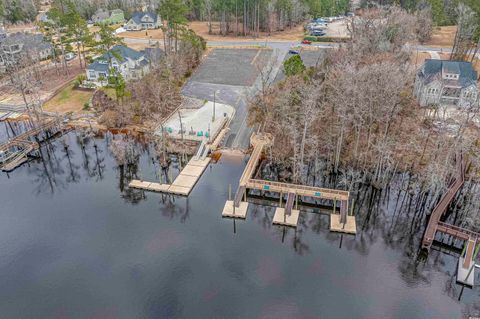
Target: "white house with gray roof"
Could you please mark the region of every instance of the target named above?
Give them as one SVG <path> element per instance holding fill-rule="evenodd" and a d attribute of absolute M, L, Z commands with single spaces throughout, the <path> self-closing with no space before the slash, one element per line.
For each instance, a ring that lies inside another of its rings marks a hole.
<path fill-rule="evenodd" d="M 417 73 L 415 83 L 414 93 L 418 101 L 421 106 L 453 106 L 466 107 L 479 106 L 479 88 L 477 80 L 477 73 L 470 62 L 427 59 Z"/>
<path fill-rule="evenodd" d="M 160 17 L 157 13 L 151 12 L 135 12 L 132 16 L 130 20 L 125 24 L 124 28 L 128 31 L 136 31 L 141 30 L 156 29 L 160 27 L 162 23 Z"/>
<path fill-rule="evenodd" d="M 98 86 L 102 86 L 107 84 L 107 79 L 110 73 L 114 70 L 118 71 L 126 81 L 134 79 L 139 79 L 141 78 L 150 71 L 150 62 L 144 52 L 140 52 L 122 45 L 116 45 L 106 53 L 99 57 L 91 64 L 87 66 L 86 71 L 87 80 L 92 83 Z"/>

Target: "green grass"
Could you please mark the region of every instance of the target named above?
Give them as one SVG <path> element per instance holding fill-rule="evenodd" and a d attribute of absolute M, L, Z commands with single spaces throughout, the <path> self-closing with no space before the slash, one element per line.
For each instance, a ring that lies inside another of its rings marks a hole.
<path fill-rule="evenodd" d="M 44 109 L 48 111 L 64 113 L 69 112 L 82 111 L 85 104 L 89 102 L 92 96 L 94 91 L 83 91 L 74 89 L 73 80 L 72 82 L 55 95 L 55 96 L 46 103 L 45 102 Z"/>

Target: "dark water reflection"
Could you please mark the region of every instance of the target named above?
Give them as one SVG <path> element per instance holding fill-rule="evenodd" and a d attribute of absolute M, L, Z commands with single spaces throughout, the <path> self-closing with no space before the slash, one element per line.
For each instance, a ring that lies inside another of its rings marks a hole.
<path fill-rule="evenodd" d="M 420 217 L 392 211 L 396 201 L 395 193 L 371 200 L 368 192 L 358 198 L 361 208 L 357 221 L 361 232 L 355 237 L 328 233 L 328 216 L 311 213 L 301 215 L 300 224 L 296 230 L 271 225 L 274 208 L 250 204 L 247 221 L 235 221 L 221 218 L 221 211 L 228 195 L 228 183 L 235 189 L 245 164 L 243 159 L 225 156 L 216 164 L 211 165 L 188 198 L 149 193 L 129 189 L 125 186 L 129 178 L 159 179 L 159 167 L 145 146 L 138 167 L 120 172 L 108 148 L 111 137 L 88 140 L 83 149 L 74 132 L 42 149 L 45 161 L 32 162 L 9 174 L 0 174 L 0 318 L 460 318 L 468 313 L 478 316 L 479 289 L 465 289 L 459 301 L 461 287 L 455 284 L 456 258 L 434 250 L 426 261 L 417 257 L 418 243 L 423 225 Z"/>

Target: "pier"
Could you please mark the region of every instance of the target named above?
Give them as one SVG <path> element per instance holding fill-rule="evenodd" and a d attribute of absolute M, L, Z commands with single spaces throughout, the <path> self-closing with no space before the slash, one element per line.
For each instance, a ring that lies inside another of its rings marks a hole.
<path fill-rule="evenodd" d="M 431 213 L 422 241 L 422 249 L 429 251 L 435 239 L 436 233 L 442 233 L 464 241 L 464 248 L 458 262 L 457 273 L 457 282 L 472 287 L 474 283 L 474 276 L 472 273 L 475 266 L 475 260 L 478 254 L 480 247 L 480 234 L 464 228 L 446 223 L 441 220 L 444 215 L 463 185 L 465 180 L 466 167 L 462 155 L 458 154 L 456 158 L 457 171 L 455 176 L 449 187 Z"/>
<path fill-rule="evenodd" d="M 28 160 L 28 155 L 32 152 L 40 148 L 39 142 L 30 140 L 33 138 L 37 138 L 40 133 L 47 132 L 54 128 L 59 128 L 61 124 L 60 119 L 54 118 L 50 118 L 42 122 L 38 123 L 38 125 L 30 130 L 14 137 L 0 145 L 0 152 L 7 153 L 12 153 L 12 155 L 0 165 L 0 169 L 3 171 L 11 171 L 24 163 Z"/>
<path fill-rule="evenodd" d="M 199 179 L 210 162 L 211 158 L 207 157 L 203 159 L 192 158 L 171 184 L 164 184 L 153 182 L 148 182 L 140 180 L 133 180 L 129 183 L 129 187 L 149 191 L 155 192 L 168 193 L 177 195 L 188 196 Z"/>
<path fill-rule="evenodd" d="M 333 200 L 334 210 L 330 217 L 330 230 L 338 232 L 356 234 L 356 226 L 355 217 L 348 215 L 350 194 L 346 191 L 303 185 L 254 179 L 253 175 L 258 166 L 263 149 L 271 144 L 272 138 L 267 135 L 252 134 L 251 143 L 253 147 L 253 151 L 241 177 L 238 189 L 233 200 L 228 200 L 225 205 L 222 215 L 223 217 L 238 218 L 246 218 L 246 213 L 248 209 L 248 203 L 246 200 L 246 193 L 248 189 L 253 189 L 263 191 L 274 192 L 280 194 L 279 207 L 276 209 L 273 223 L 287 226 L 296 227 L 300 213 L 298 209 L 298 196 Z M 336 214 L 337 201 L 340 206 L 340 214 Z M 283 206 L 283 198 L 285 194 L 287 198 L 284 208 Z"/>

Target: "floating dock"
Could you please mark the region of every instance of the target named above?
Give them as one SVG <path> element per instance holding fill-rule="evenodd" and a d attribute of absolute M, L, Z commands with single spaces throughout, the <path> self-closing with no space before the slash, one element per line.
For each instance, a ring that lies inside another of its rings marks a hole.
<path fill-rule="evenodd" d="M 239 208 L 234 206 L 234 201 L 228 200 L 225 204 L 224 208 L 222 212 L 222 217 L 230 218 L 234 218 L 245 219 L 247 214 L 248 208 L 248 202 L 240 202 Z"/>
<path fill-rule="evenodd" d="M 210 162 L 211 158 L 207 157 L 202 159 L 192 158 L 172 183 L 173 184 L 163 184 L 138 180 L 133 180 L 129 183 L 129 187 L 149 191 L 175 194 L 177 195 L 188 196 Z"/>
<path fill-rule="evenodd" d="M 458 262 L 457 275 L 457 282 L 466 285 L 470 287 L 474 287 L 474 283 L 475 273 L 474 275 L 475 261 L 476 257 L 479 251 L 480 246 L 477 246 L 477 239 L 470 239 L 466 243 L 464 250 L 461 255 Z"/>
<path fill-rule="evenodd" d="M 297 227 L 300 211 L 298 210 L 292 209 L 290 213 L 291 214 L 289 214 L 285 212 L 285 208 L 277 207 L 273 218 L 273 224 L 281 225 L 286 226 L 293 227 Z"/>

